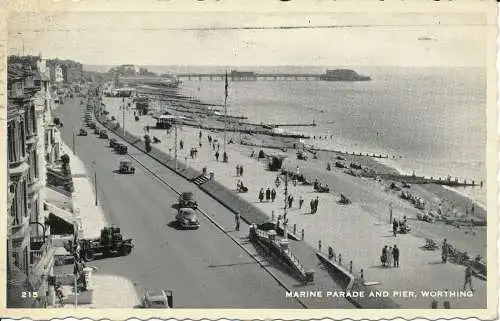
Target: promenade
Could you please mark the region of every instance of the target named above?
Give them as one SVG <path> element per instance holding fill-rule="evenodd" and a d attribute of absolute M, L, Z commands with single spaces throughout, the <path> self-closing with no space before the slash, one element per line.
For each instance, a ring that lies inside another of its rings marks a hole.
<path fill-rule="evenodd" d="M 328 193 L 316 193 L 311 186 L 289 184 L 289 193 L 294 196 L 294 202 L 288 214 L 290 228 L 296 225 L 298 234 L 304 228 L 304 241 L 317 249 L 320 240 L 323 253 L 331 245 L 337 255 L 341 254 L 343 262 L 353 261 L 354 270 L 363 269 L 365 281 L 380 283 L 377 287 L 383 290 L 394 291 L 415 291 L 416 297 L 390 296 L 401 308 L 429 308 L 432 298 L 423 296 L 420 291 L 431 290 L 462 290 L 464 278 L 464 267 L 453 263 L 441 264 L 441 251 L 427 251 L 420 249 L 425 243 L 425 236 L 441 241 L 445 234 L 450 243 L 475 255 L 476 243 L 480 244 L 481 231 L 474 235 L 455 230 L 451 227 L 437 228 L 431 225 L 417 224 L 417 232 L 393 237 L 389 223 L 388 204 L 393 203 L 394 217 L 400 219 L 406 216 L 411 220 L 417 212 L 409 203 L 386 191 L 387 186 L 374 180 L 351 177 L 339 171 L 327 172 L 323 167 L 311 165 L 316 163 L 299 161 L 288 152 L 285 166 L 295 172 L 296 168 L 310 179 L 317 178 L 324 183 L 328 183 L 332 191 Z M 178 160 L 186 165 L 201 172 L 205 166 L 208 172 L 213 172 L 216 181 L 231 190 L 235 190 L 237 181 L 241 180 L 249 189 L 248 193 L 238 194 L 241 198 L 257 207 L 269 216 L 283 214 L 284 184 L 275 185 L 276 172 L 267 171 L 267 161 L 249 157 L 254 150 L 256 156 L 260 149 L 233 144 L 228 144 L 229 163 L 222 163 L 223 134 L 203 131 L 200 141 L 198 128 L 181 127 L 178 131 L 178 141 L 183 140 L 184 148 L 178 150 Z M 451 298 L 436 298 L 441 303 L 449 299 L 453 308 L 484 308 L 486 304 L 486 282 L 475 278 L 473 282 L 475 290 L 473 297 Z M 156 121 L 149 116 L 141 116 L 140 121 L 133 120 L 133 110 L 126 110 L 125 115 L 125 131 L 142 138 L 146 134 L 144 126 L 154 127 Z M 400 268 L 382 268 L 379 259 L 384 245 L 397 245 L 400 250 Z M 168 154 L 174 155 L 174 131 L 150 129 L 149 135 L 160 139 L 161 143 L 152 145 Z M 114 98 L 104 98 L 106 109 L 122 124 L 123 112 L 119 108 L 123 100 Z M 258 202 L 259 189 L 276 188 L 277 196 L 275 202 Z M 207 135 L 217 138 L 220 145 L 219 163 L 215 158 L 215 150 L 208 144 Z M 354 202 L 347 206 L 338 204 L 340 193 L 347 195 Z M 319 206 L 316 214 L 310 214 L 309 201 L 319 198 Z M 242 165 L 244 169 L 243 177 L 236 176 L 236 165 Z M 189 151 L 193 147 L 198 149 L 197 157 L 191 159 Z M 300 195 L 305 200 L 302 209 L 297 208 Z M 227 133 L 227 142 L 233 136 L 237 142 L 237 134 Z M 266 153 L 277 154 L 281 152 L 263 149 Z"/>

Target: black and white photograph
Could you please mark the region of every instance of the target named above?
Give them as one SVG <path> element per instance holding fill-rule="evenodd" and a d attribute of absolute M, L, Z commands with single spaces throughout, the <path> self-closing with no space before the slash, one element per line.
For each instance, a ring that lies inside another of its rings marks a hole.
<path fill-rule="evenodd" d="M 381 1 L 379 12 L 351 6 L 352 10 L 259 11 L 250 9 L 223 11 L 223 3 L 214 2 L 214 10 L 124 10 L 84 10 L 86 3 L 57 3 L 49 10 L 9 11 L 5 20 L 5 112 L 1 122 L 5 129 L 5 217 L 0 226 L 6 239 L 2 269 L 6 294 L 1 314 L 27 316 L 32 311 L 51 316 L 100 315 L 106 315 L 106 309 L 122 309 L 131 315 L 165 314 L 170 309 L 246 309 L 247 317 L 264 308 L 275 311 L 316 310 L 337 309 L 349 317 L 364 309 L 378 309 L 378 315 L 399 316 L 414 309 L 419 317 L 493 315 L 497 305 L 496 188 L 496 4 L 492 1 L 468 1 L 470 11 L 463 4 L 430 2 L 419 10 L 395 10 Z"/>

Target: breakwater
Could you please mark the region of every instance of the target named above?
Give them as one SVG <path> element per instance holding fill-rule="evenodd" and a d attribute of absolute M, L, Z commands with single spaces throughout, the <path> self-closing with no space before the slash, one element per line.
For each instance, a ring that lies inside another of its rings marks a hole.
<path fill-rule="evenodd" d="M 463 179 L 465 180 L 460 180 L 457 178 L 452 179 L 449 177 L 444 178 L 440 177 L 429 177 L 412 175 L 396 174 L 379 174 L 362 171 L 359 176 L 372 178 L 379 177 L 384 180 L 405 181 L 406 183 L 417 184 L 433 184 L 449 186 L 455 187 L 464 186 L 462 187 L 470 186 L 472 187 L 477 186 L 483 187 L 483 181 L 476 182 L 478 181 Z"/>

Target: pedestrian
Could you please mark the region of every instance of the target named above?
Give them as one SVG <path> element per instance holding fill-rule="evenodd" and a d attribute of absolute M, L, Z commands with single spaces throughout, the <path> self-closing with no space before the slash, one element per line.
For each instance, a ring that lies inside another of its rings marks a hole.
<path fill-rule="evenodd" d="M 388 250 L 387 254 L 388 252 L 387 259 L 388 267 L 391 267 L 393 262 L 392 263 L 393 259 L 392 253 L 393 249 L 393 247 L 391 246 L 389 246 Z"/>
<path fill-rule="evenodd" d="M 314 213 L 316 213 L 318 209 L 319 201 L 319 197 L 316 197 L 314 207 Z"/>
<path fill-rule="evenodd" d="M 271 191 L 271 199 L 273 203 L 276 197 L 276 190 L 273 188 Z"/>
<path fill-rule="evenodd" d="M 202 137 L 202 132 L 200 130 L 199 135 L 199 139 L 203 138 Z"/>
<path fill-rule="evenodd" d="M 223 155 L 223 161 L 224 163 L 228 163 L 228 155 L 224 150 Z"/>
<path fill-rule="evenodd" d="M 396 218 L 394 218 L 393 222 L 392 226 L 393 224 L 393 229 L 392 227 L 393 232 L 393 236 L 396 237 L 397 235 L 398 226 L 398 222 L 397 222 Z"/>
<path fill-rule="evenodd" d="M 468 264 L 465 270 L 465 278 L 463 290 L 465 291 L 466 290 L 466 286 L 469 285 L 471 291 L 474 292 L 474 290 L 472 286 L 472 276 L 473 272 L 472 268 L 470 264 Z"/>
<path fill-rule="evenodd" d="M 449 248 L 447 241 L 447 239 L 444 239 L 442 246 L 442 261 L 443 263 L 447 263 L 448 254 Z"/>
<path fill-rule="evenodd" d="M 278 174 L 275 180 L 275 184 L 278 189 L 281 183 L 281 180 L 279 176 Z"/>
<path fill-rule="evenodd" d="M 262 202 L 264 198 L 264 190 L 262 187 L 259 192 L 258 199 L 259 197 L 260 202 Z"/>
<path fill-rule="evenodd" d="M 179 143 L 180 149 L 182 150 L 184 146 L 184 143 L 182 139 L 181 139 Z"/>
<path fill-rule="evenodd" d="M 199 144 L 200 149 L 202 147 L 202 143 L 200 139 Z"/>
<path fill-rule="evenodd" d="M 240 229 L 240 217 L 239 213 L 236 213 L 235 216 L 235 221 L 236 225 L 235 227 L 235 231 L 239 231 Z"/>
<path fill-rule="evenodd" d="M 289 208 L 292 208 L 293 202 L 294 199 L 292 195 L 291 194 L 288 196 L 288 200 Z"/>
<path fill-rule="evenodd" d="M 269 187 L 266 189 L 265 195 L 266 199 L 266 201 L 269 201 L 271 197 L 271 191 Z"/>
<path fill-rule="evenodd" d="M 396 246 L 398 245 L 394 245 L 392 252 L 394 261 L 394 263 L 393 261 L 394 267 L 399 267 L 399 260 L 400 252 L 398 247 Z"/>
<path fill-rule="evenodd" d="M 386 267 L 388 256 L 388 252 L 387 245 L 385 245 L 382 250 L 381 258 L 380 256 L 381 262 L 383 267 Z"/>
<path fill-rule="evenodd" d="M 219 160 L 219 151 L 216 151 L 215 156 L 217 163 Z"/>
<path fill-rule="evenodd" d="M 304 200 L 301 194 L 299 197 L 299 209 L 301 209 L 304 202 Z"/>
<path fill-rule="evenodd" d="M 311 213 L 312 214 L 316 213 L 314 211 L 314 207 L 315 203 L 314 199 L 311 199 L 310 203 Z"/>
<path fill-rule="evenodd" d="M 240 166 L 238 163 L 236 166 L 236 175 L 237 177 L 241 175 L 239 175 L 240 171 Z"/>
<path fill-rule="evenodd" d="M 243 176 L 243 167 L 244 166 L 240 165 L 240 176 Z"/>

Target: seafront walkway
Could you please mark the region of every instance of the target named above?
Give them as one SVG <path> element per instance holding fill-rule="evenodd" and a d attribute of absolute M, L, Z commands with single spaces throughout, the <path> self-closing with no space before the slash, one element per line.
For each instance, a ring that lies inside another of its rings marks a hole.
<path fill-rule="evenodd" d="M 70 158 L 70 163 L 74 187 L 74 191 L 72 195 L 73 205 L 75 209 L 75 215 L 82 225 L 83 234 L 81 238 L 90 238 L 99 237 L 101 229 L 108 225 L 106 218 L 100 206 L 95 204 L 95 198 L 93 181 L 85 166 L 78 156 L 78 151 L 75 155 L 70 147 L 62 143 L 61 146 L 61 154 L 67 154 Z M 93 292 L 92 304 L 79 305 L 84 308 L 130 308 L 139 304 L 139 300 L 132 282 L 124 277 L 106 274 L 101 274 L 99 270 L 92 273 L 91 280 L 91 288 Z M 73 264 L 56 268 L 70 274 L 73 270 Z M 63 286 L 63 291 L 68 294 L 72 295 L 73 291 L 72 286 Z M 65 302 L 64 308 L 74 308 L 74 304 L 71 300 Z"/>
<path fill-rule="evenodd" d="M 433 298 L 423 296 L 420 291 L 433 290 L 445 290 L 454 291 L 463 289 L 464 275 L 464 267 L 451 263 L 441 264 L 440 251 L 426 251 L 419 248 L 425 244 L 424 229 L 420 235 L 411 234 L 392 236 L 391 227 L 388 223 L 388 204 L 393 203 L 394 217 L 401 218 L 405 215 L 414 218 L 415 212 L 413 208 L 394 194 L 387 193 L 385 186 L 373 180 L 352 177 L 341 173 L 328 173 L 309 164 L 297 162 L 289 157 L 284 164 L 294 172 L 299 165 L 299 171 L 305 175 L 313 175 L 323 182 L 328 181 L 332 191 L 328 193 L 316 193 L 311 186 L 289 184 L 289 192 L 295 198 L 292 207 L 288 212 L 290 230 L 296 225 L 298 235 L 304 228 L 304 241 L 317 250 L 321 241 L 323 254 L 327 252 L 328 246 L 332 246 L 337 256 L 340 254 L 345 265 L 352 261 L 354 270 L 363 269 L 365 281 L 378 283 L 377 288 L 390 291 L 390 298 L 403 308 L 429 308 Z M 178 140 L 183 140 L 184 148 L 178 151 L 178 160 L 201 172 L 205 166 L 208 173 L 213 172 L 216 181 L 236 193 L 236 184 L 239 179 L 249 188 L 248 193 L 238 193 L 239 197 L 255 206 L 270 217 L 283 214 L 284 186 L 282 182 L 277 189 L 275 182 L 277 172 L 267 171 L 267 161 L 249 157 L 253 149 L 235 144 L 228 144 L 229 163 L 221 163 L 223 143 L 222 133 L 202 132 L 200 148 L 199 129 L 181 126 L 178 130 Z M 446 300 L 450 300 L 452 308 L 481 308 L 486 306 L 486 282 L 473 278 L 475 291 L 472 297 L 452 298 L 436 298 L 441 304 Z M 139 121 L 135 122 L 132 110 L 126 110 L 125 115 L 125 128 L 127 132 L 142 138 L 146 134 L 144 126 L 154 127 L 156 121 L 149 116 L 141 116 Z M 384 245 L 397 245 L 400 250 L 400 268 L 383 268 L 380 263 L 380 255 Z M 158 138 L 162 142 L 152 146 L 174 156 L 174 131 L 150 129 L 149 136 Z M 118 108 L 122 103 L 121 99 L 105 98 L 106 109 L 110 112 L 109 117 L 114 116 L 122 124 L 123 112 Z M 261 188 L 268 189 L 276 188 L 277 196 L 275 202 L 259 202 L 258 193 Z M 219 140 L 221 157 L 216 161 L 214 148 L 208 144 L 207 134 Z M 340 193 L 349 195 L 353 203 L 347 206 L 338 204 Z M 309 201 L 319 197 L 319 206 L 316 214 L 310 214 Z M 392 291 L 414 291 L 415 297 L 404 297 L 402 293 L 394 296 Z M 236 164 L 244 166 L 243 177 L 236 176 Z M 197 157 L 191 159 L 189 152 L 193 147 L 198 149 Z M 302 209 L 297 208 L 300 195 L 305 200 Z M 270 154 L 277 153 L 276 150 L 264 150 Z M 260 149 L 253 148 L 256 156 Z M 227 133 L 227 142 L 232 135 Z M 290 244 L 293 250 L 295 241 Z"/>

